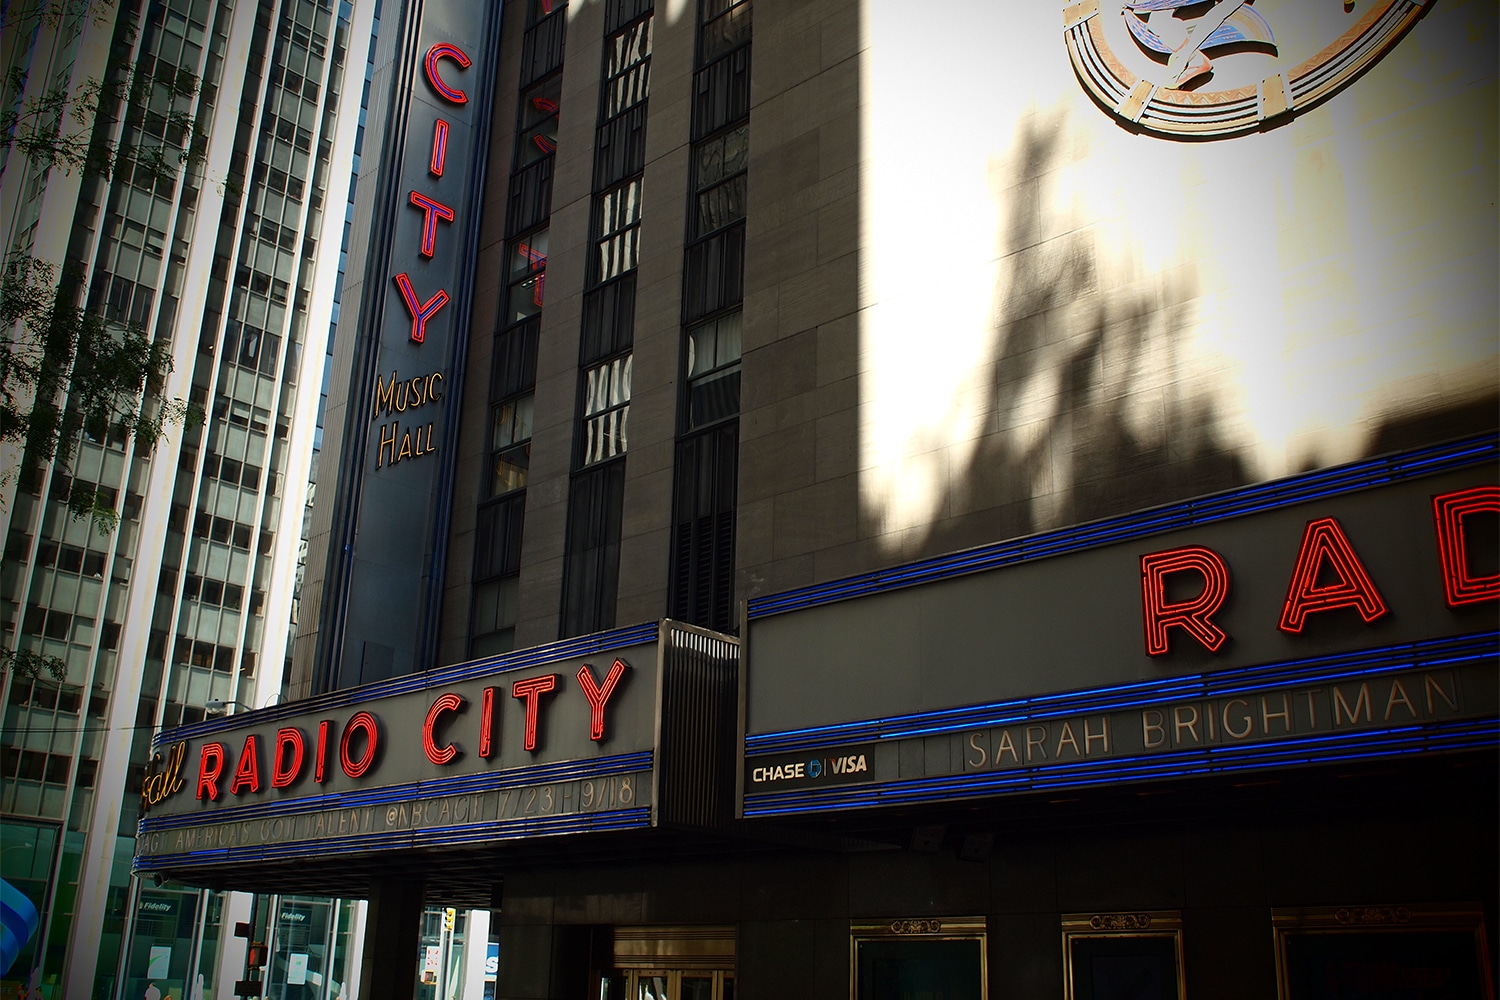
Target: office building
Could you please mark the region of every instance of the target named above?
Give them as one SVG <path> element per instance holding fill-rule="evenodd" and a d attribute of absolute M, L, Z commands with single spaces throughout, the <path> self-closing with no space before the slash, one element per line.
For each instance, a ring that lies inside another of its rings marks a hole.
<path fill-rule="evenodd" d="M 8 146 L 0 182 L 6 252 L 76 268 L 78 301 L 115 324 L 135 324 L 170 350 L 173 370 L 162 395 L 189 401 L 203 420 L 171 428 L 153 450 L 134 440 L 83 438 L 71 460 L 19 466 L 20 455 L 8 453 L 3 510 L 5 547 L 0 603 L 4 644 L 60 658 L 66 676 L 0 674 L 4 878 L 36 903 L 42 922 L 3 982 L 38 987 L 44 997 L 141 997 L 153 981 L 163 995 L 182 997 L 197 984 L 211 997 L 238 978 L 246 943 L 229 935 L 235 921 L 249 918 L 251 897 L 131 878 L 130 862 L 153 732 L 279 699 L 293 624 L 297 570 L 328 338 L 338 318 L 336 299 L 366 65 L 377 5 L 311 0 L 151 2 L 68 6 L 60 19 L 8 9 L 5 66 L 24 75 L 22 101 L 58 85 L 80 94 L 88 79 L 125 84 L 86 124 L 85 138 L 131 151 L 163 143 L 168 177 L 123 160 L 110 172 L 63 170 Z M 293 898 L 280 907 L 298 912 L 305 948 L 345 966 L 354 904 Z M 79 482 L 101 491 L 121 517 L 113 532 L 69 516 L 65 500 Z M 169 111 L 192 116 L 196 135 L 170 120 Z M 193 142 L 202 156 L 178 161 Z"/>
<path fill-rule="evenodd" d="M 379 191 L 361 184 L 345 312 L 358 302 L 357 334 L 337 344 L 308 573 L 288 703 L 163 733 L 183 784 L 141 821 L 136 868 L 182 882 L 368 898 L 363 989 L 412 977 L 423 905 L 488 908 L 499 951 L 496 997 L 1038 996 L 1097 997 L 1133 984 L 1153 996 L 1310 997 L 1309 984 L 1345 975 L 1355 996 L 1416 979 L 1487 997 L 1495 958 L 1497 657 L 1496 13 L 1483 3 L 999 4 L 915 5 L 888 0 L 537 0 L 505 6 L 431 0 L 377 46 L 369 123 L 386 167 Z"/>

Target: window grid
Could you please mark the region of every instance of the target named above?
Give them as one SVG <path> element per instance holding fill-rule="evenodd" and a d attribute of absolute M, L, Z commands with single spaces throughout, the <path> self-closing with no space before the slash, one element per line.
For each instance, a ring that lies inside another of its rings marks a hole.
<path fill-rule="evenodd" d="M 704 0 L 702 7 L 698 60 L 699 66 L 706 66 L 731 51 L 749 43 L 751 35 L 751 0 Z"/>
<path fill-rule="evenodd" d="M 509 326 L 541 314 L 545 296 L 545 282 L 548 247 L 548 230 L 543 228 L 521 236 L 512 241 L 507 251 L 507 283 L 504 325 Z"/>
<path fill-rule="evenodd" d="M 744 219 L 748 160 L 748 125 L 741 125 L 722 134 L 698 143 L 694 148 L 693 159 L 696 209 L 692 217 L 692 238 L 696 239 Z"/>
<path fill-rule="evenodd" d="M 642 177 L 636 177 L 596 197 L 595 229 L 598 234 L 595 245 L 594 265 L 595 269 L 594 284 L 602 283 L 636 268 L 639 258 L 638 240 L 641 215 L 641 197 Z"/>
<path fill-rule="evenodd" d="M 621 457 L 626 453 L 628 445 L 628 424 L 631 393 L 632 355 L 626 354 L 584 370 L 583 446 L 581 464 L 585 467 Z"/>
<path fill-rule="evenodd" d="M 607 121 L 648 99 L 650 87 L 650 58 L 652 50 L 652 15 L 648 12 L 645 16 L 629 25 L 605 42 L 605 78 L 601 91 L 601 121 Z"/>

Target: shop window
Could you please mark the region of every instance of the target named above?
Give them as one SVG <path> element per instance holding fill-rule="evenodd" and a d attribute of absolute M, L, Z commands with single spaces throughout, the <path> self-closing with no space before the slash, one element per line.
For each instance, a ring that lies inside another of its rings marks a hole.
<path fill-rule="evenodd" d="M 949 1000 L 987 1000 L 985 921 L 981 918 L 923 918 L 851 924 L 854 981 L 852 991 L 853 1000 L 877 1000 L 888 996 L 913 995 L 943 996 Z"/>
<path fill-rule="evenodd" d="M 1177 911 L 1142 911 L 1125 913 L 1068 914 L 1063 916 L 1064 1000 L 1098 1000 L 1123 994 L 1178 1000 L 1184 997 L 1181 916 Z"/>
<path fill-rule="evenodd" d="M 1305 1000 L 1336 995 L 1343 997 L 1409 996 L 1490 997 L 1489 948 L 1481 905 L 1360 905 L 1272 909 L 1271 914 L 1274 933 L 1279 997 L 1285 1000 Z"/>

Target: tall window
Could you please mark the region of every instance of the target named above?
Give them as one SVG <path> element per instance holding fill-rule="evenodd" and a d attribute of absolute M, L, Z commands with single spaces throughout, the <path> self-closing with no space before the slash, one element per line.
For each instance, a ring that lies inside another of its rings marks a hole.
<path fill-rule="evenodd" d="M 701 0 L 697 64 L 692 112 L 692 182 L 688 212 L 688 244 L 684 252 L 682 314 L 684 323 L 682 380 L 674 474 L 669 610 L 673 617 L 717 630 L 732 631 L 737 627 L 733 609 L 739 422 L 744 240 L 748 158 L 750 0 Z"/>
<path fill-rule="evenodd" d="M 626 453 L 628 441 L 628 423 L 631 389 L 632 355 L 627 354 L 586 369 L 584 376 L 583 438 L 582 466 L 588 466 L 622 456 Z"/>
<path fill-rule="evenodd" d="M 603 97 L 602 118 L 607 120 L 643 101 L 649 96 L 649 77 L 652 36 L 652 17 L 648 13 L 644 18 L 627 27 L 606 42 L 606 61 Z"/>
<path fill-rule="evenodd" d="M 699 40 L 699 65 L 707 65 L 725 53 L 749 42 L 751 34 L 751 0 L 704 0 Z"/>
<path fill-rule="evenodd" d="M 687 398 L 683 411 L 686 432 L 695 430 L 739 414 L 741 338 L 741 312 L 737 311 L 689 329 L 686 341 Z"/>
<path fill-rule="evenodd" d="M 488 655 L 513 649 L 518 606 L 521 542 L 524 523 L 525 490 L 529 465 L 538 332 L 538 323 L 533 319 L 496 337 L 489 439 L 489 472 L 476 524 L 476 547 L 470 647 L 470 656 Z"/>
<path fill-rule="evenodd" d="M 700 237 L 743 219 L 745 215 L 746 183 L 746 170 L 748 162 L 748 126 L 744 125 L 698 144 L 694 151 L 694 174 L 696 209 L 693 219 L 693 238 Z"/>
<path fill-rule="evenodd" d="M 575 473 L 570 488 L 560 632 L 566 637 L 614 626 L 631 390 L 635 278 L 638 256 L 652 32 L 651 0 L 607 0 L 600 108 L 594 159 L 593 245 L 580 334 L 580 392 Z"/>
<path fill-rule="evenodd" d="M 498 496 L 525 487 L 529 465 L 532 427 L 533 393 L 528 393 L 492 407 L 491 446 L 491 474 L 489 491 L 492 496 Z"/>
<path fill-rule="evenodd" d="M 558 73 L 523 94 L 519 117 L 519 135 L 516 154 L 516 165 L 518 169 L 555 152 L 558 124 L 561 77 Z"/>
<path fill-rule="evenodd" d="M 539 314 L 542 310 L 544 299 L 548 241 L 548 229 L 541 229 L 520 237 L 513 241 L 508 250 L 506 309 L 503 319 L 505 324 L 509 325 Z"/>
<path fill-rule="evenodd" d="M 596 200 L 595 227 L 597 234 L 595 259 L 596 283 L 608 280 L 636 267 L 639 253 L 638 238 L 641 214 L 641 178 L 637 177 L 599 195 Z"/>

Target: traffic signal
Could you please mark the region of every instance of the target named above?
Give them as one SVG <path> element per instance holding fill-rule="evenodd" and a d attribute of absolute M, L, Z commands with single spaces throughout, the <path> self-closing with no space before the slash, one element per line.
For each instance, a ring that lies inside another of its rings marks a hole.
<path fill-rule="evenodd" d="M 246 964 L 248 969 L 256 969 L 265 966 L 267 959 L 267 948 L 265 944 L 260 942 L 255 942 L 247 946 Z"/>
<path fill-rule="evenodd" d="M 455 928 L 456 914 L 456 909 L 452 907 L 444 908 L 443 915 L 443 929 L 450 932 Z"/>

